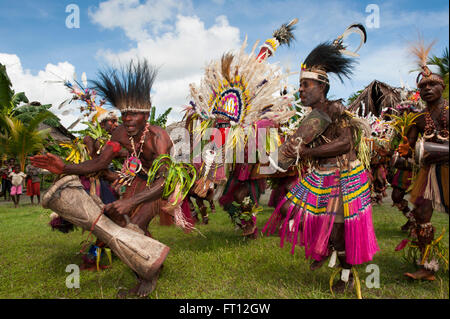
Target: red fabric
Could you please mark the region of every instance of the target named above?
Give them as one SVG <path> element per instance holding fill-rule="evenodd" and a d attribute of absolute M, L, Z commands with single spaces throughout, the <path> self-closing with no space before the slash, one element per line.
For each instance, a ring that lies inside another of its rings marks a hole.
<path fill-rule="evenodd" d="M 196 224 L 195 223 L 194 218 L 193 220 L 192 214 L 191 212 L 188 198 L 186 196 L 183 201 L 181 207 L 183 214 L 186 220 L 192 225 Z"/>
<path fill-rule="evenodd" d="M 36 195 L 40 196 L 40 182 L 38 182 L 32 183 L 32 180 L 30 179 L 28 179 L 27 184 L 27 190 L 26 195 L 28 196 L 32 196 Z"/>
<path fill-rule="evenodd" d="M 219 141 L 215 140 L 215 136 L 216 134 L 211 136 L 210 139 L 211 143 L 212 142 L 214 141 L 217 147 L 221 147 L 225 142 L 227 133 L 228 133 L 229 128 L 221 127 L 223 128 L 218 128 L 219 132 L 220 130 L 221 137 L 221 141 Z"/>
<path fill-rule="evenodd" d="M 109 145 L 113 147 L 113 152 L 116 153 L 120 151 L 121 150 L 121 146 L 120 143 L 113 141 L 109 141 L 105 144 L 108 145 Z"/>

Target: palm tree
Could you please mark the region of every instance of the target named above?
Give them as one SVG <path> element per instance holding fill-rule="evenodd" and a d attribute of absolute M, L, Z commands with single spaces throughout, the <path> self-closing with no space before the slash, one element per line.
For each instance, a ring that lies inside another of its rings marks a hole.
<path fill-rule="evenodd" d="M 439 75 L 443 78 L 446 85 L 445 92 L 444 90 L 443 97 L 446 99 L 450 98 L 449 97 L 449 86 L 448 88 L 449 82 L 449 52 L 448 47 L 446 47 L 441 57 L 438 57 L 434 55 L 428 59 L 427 64 L 437 66 L 439 70 Z"/>
<path fill-rule="evenodd" d="M 21 102 L 27 103 L 29 102 L 24 92 L 15 93 L 12 88 L 12 84 L 10 79 L 6 71 L 6 67 L 0 63 L 0 113 L 8 116 L 12 114 L 16 108 Z"/>
<path fill-rule="evenodd" d="M 5 128 L 4 132 L 0 134 L 0 152 L 6 154 L 13 156 L 19 160 L 21 170 L 24 171 L 26 163 L 26 157 L 40 151 L 44 148 L 44 142 L 50 131 L 50 129 L 40 130 L 37 129 L 39 124 L 47 118 L 51 116 L 52 112 L 46 111 L 48 112 L 43 112 L 37 115 L 27 124 L 22 123 L 19 119 L 1 114 L 0 117 L 0 121 Z"/>
<path fill-rule="evenodd" d="M 151 109 L 149 121 L 150 124 L 162 127 L 163 129 L 164 127 L 165 129 L 168 118 L 169 113 L 171 112 L 172 108 L 168 108 L 163 114 L 160 114 L 155 120 L 156 107 L 152 105 Z"/>

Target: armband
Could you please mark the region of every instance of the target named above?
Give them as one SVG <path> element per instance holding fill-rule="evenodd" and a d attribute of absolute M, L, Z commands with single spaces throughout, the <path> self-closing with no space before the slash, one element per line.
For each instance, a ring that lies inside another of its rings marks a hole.
<path fill-rule="evenodd" d="M 120 143 L 113 141 L 107 141 L 106 145 L 108 145 L 112 146 L 114 154 L 115 153 L 116 153 L 120 151 L 122 147 L 121 147 Z"/>

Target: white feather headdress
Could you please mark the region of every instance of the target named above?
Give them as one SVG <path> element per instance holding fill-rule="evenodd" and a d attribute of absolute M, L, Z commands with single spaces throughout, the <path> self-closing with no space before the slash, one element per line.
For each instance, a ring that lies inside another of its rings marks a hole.
<path fill-rule="evenodd" d="M 279 66 L 267 63 L 267 59 L 261 60 L 256 59 L 255 51 L 258 41 L 254 45 L 250 54 L 245 53 L 247 42 L 246 38 L 238 54 L 228 53 L 224 54 L 221 59 L 210 62 L 205 69 L 205 73 L 200 85 L 190 84 L 190 93 L 193 109 L 204 121 L 220 117 L 224 117 L 235 123 L 245 127 L 263 119 L 269 119 L 277 123 L 283 123 L 295 114 L 291 106 L 294 98 L 287 96 L 281 96 L 279 92 L 283 84 L 283 80 L 291 74 L 282 72 Z"/>

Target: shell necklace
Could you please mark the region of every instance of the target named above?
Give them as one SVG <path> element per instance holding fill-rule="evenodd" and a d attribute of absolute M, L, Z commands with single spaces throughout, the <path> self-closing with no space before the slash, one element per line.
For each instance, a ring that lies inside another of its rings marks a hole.
<path fill-rule="evenodd" d="M 137 144 L 137 148 L 139 148 L 139 152 L 137 153 L 133 137 L 131 135 L 129 138 L 132 148 L 133 152 L 125 161 L 121 171 L 119 173 L 119 179 L 118 184 L 125 186 L 130 186 L 132 182 L 138 173 L 143 170 L 142 163 L 140 159 L 143 149 L 145 142 L 146 135 L 149 130 L 149 123 L 147 123 L 140 139 L 139 143 Z"/>

